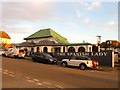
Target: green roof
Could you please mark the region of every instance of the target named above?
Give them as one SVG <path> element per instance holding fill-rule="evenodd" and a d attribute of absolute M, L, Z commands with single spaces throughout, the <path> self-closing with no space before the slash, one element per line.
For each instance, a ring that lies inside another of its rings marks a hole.
<path fill-rule="evenodd" d="M 93 45 L 91 43 L 85 42 L 83 43 L 70 43 L 66 45 L 70 46 L 74 46 L 75 44 L 75 46 L 80 45 Z"/>
<path fill-rule="evenodd" d="M 29 36 L 23 39 L 26 40 L 39 38 L 51 37 L 54 37 L 58 43 L 69 43 L 66 38 L 63 37 L 51 29 L 49 28 L 45 29 L 42 29 Z"/>

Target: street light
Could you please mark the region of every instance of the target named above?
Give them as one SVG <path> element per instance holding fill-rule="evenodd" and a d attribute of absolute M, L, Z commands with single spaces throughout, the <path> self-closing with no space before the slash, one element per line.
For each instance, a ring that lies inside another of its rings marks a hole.
<path fill-rule="evenodd" d="M 100 52 L 100 48 L 101 36 L 97 35 L 99 36 L 95 36 L 97 37 L 97 42 L 98 48 L 98 52 Z"/>

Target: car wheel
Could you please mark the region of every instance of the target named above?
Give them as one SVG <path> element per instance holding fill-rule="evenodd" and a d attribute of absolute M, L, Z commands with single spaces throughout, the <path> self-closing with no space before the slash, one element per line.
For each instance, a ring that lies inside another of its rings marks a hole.
<path fill-rule="evenodd" d="M 43 62 L 46 64 L 48 64 L 48 61 L 46 60 Z"/>
<path fill-rule="evenodd" d="M 81 70 L 85 70 L 86 69 L 86 65 L 85 64 L 81 64 L 80 67 Z"/>
<path fill-rule="evenodd" d="M 67 65 L 66 61 L 65 63 L 64 61 L 61 65 L 63 66 L 61 67 L 66 67 Z"/>
<path fill-rule="evenodd" d="M 37 61 L 33 59 L 32 61 L 35 62 Z"/>

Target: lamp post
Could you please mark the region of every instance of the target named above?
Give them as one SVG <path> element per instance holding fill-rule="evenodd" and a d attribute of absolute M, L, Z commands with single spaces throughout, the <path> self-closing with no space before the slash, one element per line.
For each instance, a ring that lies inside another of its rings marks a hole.
<path fill-rule="evenodd" d="M 100 52 L 100 48 L 101 36 L 97 35 L 99 36 L 95 36 L 97 37 L 97 42 L 98 48 L 98 52 Z"/>

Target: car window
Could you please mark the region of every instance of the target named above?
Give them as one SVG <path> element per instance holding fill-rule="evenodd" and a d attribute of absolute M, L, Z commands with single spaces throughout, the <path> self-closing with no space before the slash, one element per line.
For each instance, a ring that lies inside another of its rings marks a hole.
<path fill-rule="evenodd" d="M 24 52 L 24 50 L 19 50 L 19 52 Z"/>
<path fill-rule="evenodd" d="M 43 54 L 36 52 L 38 53 L 33 54 L 36 56 L 43 58 L 44 57 Z"/>
<path fill-rule="evenodd" d="M 74 59 L 79 60 L 80 60 L 80 57 L 77 57 Z"/>
<path fill-rule="evenodd" d="M 81 60 L 91 60 L 91 58 L 87 57 L 81 57 Z"/>
<path fill-rule="evenodd" d="M 69 59 L 74 59 L 75 61 L 76 57 L 74 56 Z"/>
<path fill-rule="evenodd" d="M 36 56 L 40 55 L 40 53 L 34 53 L 35 57 Z"/>
<path fill-rule="evenodd" d="M 43 54 L 47 57 L 53 57 L 49 54 Z"/>

